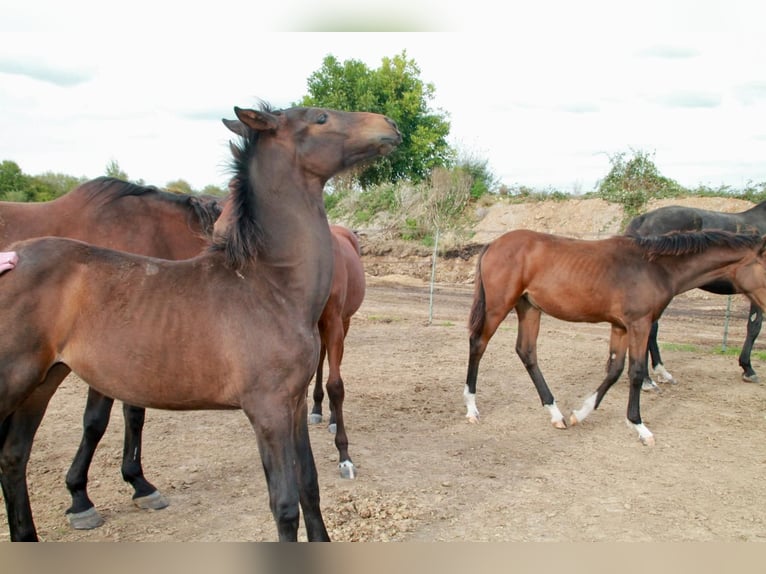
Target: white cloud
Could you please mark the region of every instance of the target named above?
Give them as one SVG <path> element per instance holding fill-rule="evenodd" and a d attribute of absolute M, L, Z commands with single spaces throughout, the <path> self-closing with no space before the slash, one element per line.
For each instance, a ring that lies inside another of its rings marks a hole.
<path fill-rule="evenodd" d="M 289 1 L 263 8 L 230 0 L 188 9 L 181 3 L 138 0 L 116 11 L 100 2 L 28 0 L 4 11 L 0 26 L 0 160 L 12 159 L 28 174 L 51 170 L 95 178 L 112 158 L 131 176 L 158 185 L 183 177 L 195 187 L 225 184 L 229 134 L 219 119 L 232 116 L 232 107 L 256 105 L 258 97 L 282 108 L 306 94 L 306 81 L 329 53 L 341 60 L 358 59 L 373 67 L 404 50 L 420 67 L 422 80 L 436 85 L 434 107 L 450 113 L 453 143 L 488 157 L 490 168 L 507 183 L 588 191 L 609 169 L 608 154 L 635 148 L 656 152 L 655 160 L 663 174 L 688 186 L 766 180 L 763 125 L 766 85 L 761 61 L 766 45 L 761 29 L 766 10 L 759 2 L 645 2 L 627 9 L 608 1 L 508 3 L 503 12 L 495 13 L 488 2 L 462 3 L 429 1 L 416 5 L 393 1 L 362 13 L 349 2 L 330 2 L 322 17 L 341 28 L 343 13 L 351 22 L 366 18 L 386 25 L 380 13 L 407 14 L 414 21 L 435 13 L 434 24 L 417 28 L 452 30 L 440 34 L 404 33 L 322 34 L 273 32 L 309 28 L 324 4 Z"/>

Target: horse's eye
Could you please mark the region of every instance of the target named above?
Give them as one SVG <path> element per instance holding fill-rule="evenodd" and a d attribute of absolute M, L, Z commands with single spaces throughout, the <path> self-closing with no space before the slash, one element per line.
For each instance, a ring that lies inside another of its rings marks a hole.
<path fill-rule="evenodd" d="M 328 115 L 325 113 L 323 113 L 317 118 L 316 123 L 321 125 L 326 123 L 328 119 Z"/>

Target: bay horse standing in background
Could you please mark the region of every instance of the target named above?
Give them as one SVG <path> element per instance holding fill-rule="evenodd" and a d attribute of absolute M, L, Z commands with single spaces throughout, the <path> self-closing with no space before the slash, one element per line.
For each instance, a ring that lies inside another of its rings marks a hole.
<path fill-rule="evenodd" d="M 762 235 L 766 234 L 766 200 L 743 212 L 729 213 L 682 206 L 667 206 L 656 209 L 635 217 L 628 225 L 625 233 L 645 236 L 662 234 L 675 231 L 694 231 L 710 229 L 719 229 L 734 232 L 746 232 L 751 230 Z M 762 308 L 751 301 L 750 311 L 748 317 L 746 336 L 737 362 L 743 370 L 742 379 L 747 382 L 758 382 L 758 377 L 751 363 L 751 351 L 762 327 L 763 313 Z M 654 322 L 650 336 L 648 349 L 654 374 L 660 382 L 677 382 L 664 367 L 657 341 L 658 323 Z M 700 286 L 700 289 L 717 294 L 731 295 L 739 292 L 730 281 L 724 279 Z M 645 387 L 654 385 L 650 378 Z"/>
<path fill-rule="evenodd" d="M 66 194 L 50 201 L 34 203 L 0 202 L 0 247 L 28 238 L 47 236 L 66 237 L 117 250 L 166 259 L 187 259 L 199 254 L 211 240 L 214 223 L 221 211 L 217 198 L 170 193 L 151 186 L 143 186 L 108 177 L 99 177 L 79 185 Z M 72 498 L 72 504 L 66 512 L 71 525 L 78 529 L 95 528 L 104 522 L 87 493 L 88 469 L 98 444 L 105 433 L 114 400 L 89 387 L 83 423 L 83 437 L 66 478 L 66 484 Z M 141 462 L 142 432 L 145 419 L 145 409 L 124 404 L 123 411 L 126 426 L 121 470 L 123 479 L 134 488 L 133 501 L 139 508 L 154 509 L 164 508 L 168 503 L 164 496 L 145 478 Z M 67 375 L 62 371 L 58 373 L 62 380 Z"/>
<path fill-rule="evenodd" d="M 37 540 L 26 479 L 26 468 L 34 436 L 62 373 L 71 370 L 102 394 L 141 407 L 179 410 L 243 409 L 254 429 L 269 491 L 269 500 L 280 540 L 296 540 L 301 508 L 309 541 L 330 540 L 320 510 L 318 480 L 308 433 L 306 394 L 318 362 L 320 342 L 317 324 L 330 291 L 333 258 L 331 236 L 323 204 L 323 186 L 331 176 L 360 162 L 386 154 L 402 141 L 394 122 L 379 114 L 299 107 L 276 112 L 264 107 L 258 110 L 234 109 L 238 119 L 249 128 L 234 159 L 233 224 L 201 255 L 182 261 L 170 261 L 114 251 L 63 238 L 33 239 L 11 245 L 19 261 L 0 277 L 0 423 L 0 476 L 12 540 Z"/>
<path fill-rule="evenodd" d="M 711 231 L 650 237 L 618 236 L 602 240 L 581 240 L 524 230 L 513 230 L 492 241 L 479 256 L 475 278 L 475 293 L 469 321 L 469 358 L 464 397 L 469 422 L 477 422 L 479 414 L 476 404 L 476 386 L 479 363 L 490 339 L 510 311 L 514 308 L 518 317 L 516 351 L 533 381 L 542 403 L 549 412 L 554 428 L 566 428 L 566 423 L 538 366 L 536 347 L 542 312 L 569 322 L 609 322 L 611 329 L 606 377 L 601 384 L 570 417 L 570 424 L 581 422 L 598 407 L 605 394 L 621 375 L 628 353 L 630 384 L 627 419 L 645 445 L 654 445 L 654 436 L 642 421 L 640 413 L 641 386 L 647 371 L 646 352 L 650 328 L 676 294 L 725 278 L 757 304 L 766 304 L 766 258 L 763 239 L 757 235 Z"/>
<path fill-rule="evenodd" d="M 309 418 L 310 423 L 317 424 L 322 422 L 323 382 L 323 366 L 326 356 L 328 365 L 327 392 L 330 404 L 329 431 L 335 433 L 335 443 L 339 453 L 339 466 L 341 477 L 355 479 L 356 470 L 348 452 L 348 442 L 343 415 L 343 405 L 345 390 L 340 370 L 344 349 L 344 342 L 350 326 L 350 320 L 360 307 L 364 299 L 366 284 L 359 240 L 351 230 L 339 225 L 332 225 L 334 260 L 333 283 L 327 303 L 319 321 L 319 328 L 321 339 L 320 356 L 315 379 L 313 395 L 313 405 Z"/>

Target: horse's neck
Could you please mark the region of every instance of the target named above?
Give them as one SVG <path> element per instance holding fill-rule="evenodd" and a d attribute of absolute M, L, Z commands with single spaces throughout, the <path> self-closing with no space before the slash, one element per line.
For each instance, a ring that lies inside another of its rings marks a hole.
<path fill-rule="evenodd" d="M 718 280 L 726 280 L 731 272 L 733 266 L 739 263 L 747 254 L 743 251 L 736 251 L 713 248 L 705 252 L 692 255 L 663 258 L 663 264 L 673 281 L 675 295 L 694 289 Z"/>
<path fill-rule="evenodd" d="M 57 205 L 61 204 L 60 199 L 38 203 L 22 203 L 6 202 L 0 203 L 0 246 L 6 246 L 12 242 L 38 236 L 59 235 L 58 223 L 60 218 L 57 214 Z"/>
<path fill-rule="evenodd" d="M 261 250 L 256 259 L 259 265 L 265 265 L 273 269 L 284 283 L 285 289 L 294 291 L 299 298 L 305 292 L 312 293 L 328 291 L 332 277 L 333 257 L 331 233 L 322 202 L 321 184 L 317 184 L 311 192 L 307 191 L 302 183 L 282 184 L 278 190 L 265 190 L 258 195 L 256 216 L 261 233 Z"/>

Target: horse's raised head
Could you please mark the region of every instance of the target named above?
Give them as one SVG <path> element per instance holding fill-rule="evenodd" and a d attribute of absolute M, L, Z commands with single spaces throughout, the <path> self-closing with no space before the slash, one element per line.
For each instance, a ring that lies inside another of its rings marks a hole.
<path fill-rule="evenodd" d="M 370 160 L 389 154 L 403 139 L 394 121 L 381 114 L 366 112 L 347 112 L 322 108 L 298 107 L 277 111 L 273 111 L 264 106 L 261 110 L 233 108 L 238 120 L 224 120 L 224 124 L 233 132 L 250 141 L 257 139 L 264 143 L 272 140 L 277 143 L 281 156 L 285 157 L 284 150 L 294 149 L 294 153 L 286 155 L 297 158 L 298 167 L 325 181 L 340 171 L 366 160 Z M 235 159 L 242 159 L 241 150 L 232 149 Z"/>

